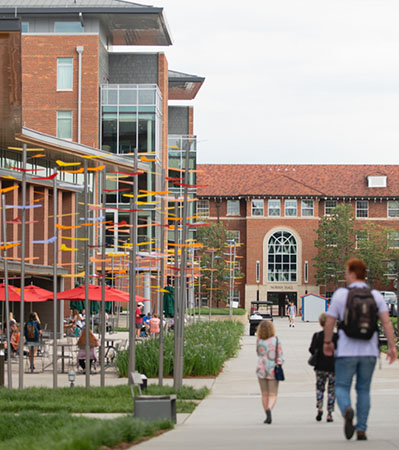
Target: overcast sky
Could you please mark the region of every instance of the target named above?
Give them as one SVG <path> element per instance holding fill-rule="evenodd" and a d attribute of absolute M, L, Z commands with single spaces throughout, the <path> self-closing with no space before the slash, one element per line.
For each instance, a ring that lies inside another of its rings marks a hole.
<path fill-rule="evenodd" d="M 238 2 L 223 0 L 155 0 L 154 5 L 164 7 L 175 44 L 166 50 L 170 69 L 206 76 L 206 80 L 195 101 L 195 131 L 199 140 L 198 161 L 205 163 L 399 163 L 399 0 L 255 0 L 247 2 Z"/>

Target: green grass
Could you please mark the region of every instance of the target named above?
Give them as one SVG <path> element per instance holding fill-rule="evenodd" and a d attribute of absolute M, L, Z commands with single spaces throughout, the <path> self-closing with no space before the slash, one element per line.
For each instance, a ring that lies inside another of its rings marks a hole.
<path fill-rule="evenodd" d="M 113 331 L 118 332 L 129 332 L 129 328 L 125 327 L 117 327 L 113 329 L 115 330 Z"/>
<path fill-rule="evenodd" d="M 49 389 L 50 388 L 29 388 L 22 390 L 12 390 L 4 389 L 0 390 L 0 412 L 9 412 L 18 413 L 26 411 L 35 411 L 41 413 L 133 413 L 133 403 L 129 386 L 124 386 L 93 387 L 88 390 L 82 387 Z M 192 400 L 202 400 L 209 392 L 208 388 L 195 389 L 189 386 L 182 386 L 177 393 L 178 402 L 177 412 L 186 412 L 187 407 L 183 401 Z M 149 385 L 145 395 L 164 395 L 175 394 L 174 387 Z"/>
<path fill-rule="evenodd" d="M 225 361 L 235 355 L 240 347 L 240 340 L 244 330 L 243 324 L 229 321 L 218 322 L 199 322 L 185 327 L 184 344 L 184 376 L 216 376 L 222 368 Z M 136 348 L 136 367 L 139 372 L 150 378 L 158 377 L 158 358 L 159 338 L 153 338 L 145 341 Z M 173 333 L 169 333 L 165 336 L 164 345 L 164 376 L 171 376 L 173 372 L 174 337 Z M 118 353 L 116 363 L 119 375 L 125 378 L 128 374 L 128 350 Z"/>
<path fill-rule="evenodd" d="M 0 414 L 0 450 L 41 450 L 45 449 L 58 450 L 97 450 L 103 446 L 112 447 L 124 442 L 130 443 L 154 435 L 157 431 L 170 429 L 174 426 L 170 421 L 148 422 L 130 417 L 123 417 L 111 420 L 93 419 L 82 417 L 74 417 L 67 414 L 50 414 L 42 415 L 31 412 L 17 415 L 9 413 Z"/>
<path fill-rule="evenodd" d="M 211 314 L 214 315 L 219 315 L 228 316 L 230 313 L 230 308 L 211 308 Z M 233 315 L 237 316 L 238 315 L 244 315 L 246 314 L 246 310 L 242 308 L 233 308 L 232 313 L 233 311 Z M 201 307 L 200 310 L 201 315 L 208 316 L 209 314 L 209 308 L 207 307 Z M 198 307 L 195 311 L 195 314 L 198 315 Z M 191 309 L 187 312 L 191 313 Z"/>

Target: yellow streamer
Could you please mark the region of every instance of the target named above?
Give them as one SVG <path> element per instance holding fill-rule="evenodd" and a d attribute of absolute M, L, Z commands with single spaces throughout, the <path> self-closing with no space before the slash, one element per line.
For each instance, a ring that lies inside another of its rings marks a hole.
<path fill-rule="evenodd" d="M 76 241 L 74 240 L 79 241 L 88 241 L 88 238 L 77 238 L 62 236 L 61 239 L 73 240 Z"/>
<path fill-rule="evenodd" d="M 68 248 L 65 244 L 61 244 L 60 249 L 62 251 L 76 251 L 79 249 L 75 248 Z"/>
<path fill-rule="evenodd" d="M 73 274 L 62 274 L 61 276 L 64 278 L 81 277 L 84 277 L 85 276 L 85 272 L 84 271 L 79 273 Z"/>
<path fill-rule="evenodd" d="M 56 161 L 57 165 L 58 165 L 62 167 L 79 166 L 82 164 L 79 162 L 71 162 L 73 163 L 69 162 L 69 163 L 61 161 L 62 160 L 58 160 Z"/>

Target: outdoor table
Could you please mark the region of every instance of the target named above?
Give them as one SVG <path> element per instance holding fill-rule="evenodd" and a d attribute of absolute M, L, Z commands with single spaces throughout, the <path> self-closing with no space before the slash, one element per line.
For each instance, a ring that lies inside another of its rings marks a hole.
<path fill-rule="evenodd" d="M 74 346 L 77 344 L 74 344 L 66 342 L 57 342 L 57 347 L 60 347 L 61 349 L 61 355 L 57 355 L 59 356 L 57 357 L 61 359 L 61 373 L 65 373 L 65 359 L 70 359 L 73 357 L 69 355 L 65 355 L 65 348 L 69 347 L 70 348 L 76 347 Z"/>
<path fill-rule="evenodd" d="M 124 340 L 120 338 L 105 338 L 104 340 L 106 348 L 113 347 L 115 342 L 120 342 Z"/>

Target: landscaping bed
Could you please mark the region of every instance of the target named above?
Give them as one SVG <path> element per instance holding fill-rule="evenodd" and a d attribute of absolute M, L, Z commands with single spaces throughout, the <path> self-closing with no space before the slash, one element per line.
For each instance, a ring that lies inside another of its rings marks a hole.
<path fill-rule="evenodd" d="M 226 321 L 220 322 L 198 322 L 185 327 L 184 342 L 184 376 L 216 376 L 222 368 L 225 361 L 235 355 L 240 347 L 240 340 L 245 328 L 242 323 Z M 159 338 L 151 338 L 136 347 L 136 369 L 149 378 L 158 377 L 158 370 Z M 173 376 L 174 337 L 173 333 L 168 333 L 164 340 L 164 376 Z M 116 364 L 120 377 L 128 377 L 128 350 L 118 353 Z"/>
<path fill-rule="evenodd" d="M 110 420 L 75 417 L 68 414 L 38 414 L 34 412 L 24 412 L 17 415 L 10 413 L 0 413 L 0 450 L 41 450 L 45 449 L 58 450 L 70 450 L 74 449 L 85 450 L 97 450 L 104 446 L 113 447 L 123 443 L 132 443 L 155 435 L 162 431 L 173 428 L 173 424 L 169 421 L 148 422 L 130 417 L 122 417 Z"/>
<path fill-rule="evenodd" d="M 211 308 L 211 315 L 215 315 L 228 316 L 230 315 L 230 308 L 226 307 L 228 308 Z M 232 311 L 233 315 L 236 316 L 245 315 L 247 311 L 243 308 L 233 308 Z M 200 309 L 200 314 L 206 316 L 210 315 L 209 314 L 209 308 L 207 307 L 203 307 L 201 308 Z M 198 308 L 195 309 L 195 314 L 198 315 Z M 190 313 L 193 310 L 189 310 Z"/>
<path fill-rule="evenodd" d="M 44 413 L 133 413 L 133 403 L 131 395 L 130 386 L 122 385 L 121 386 L 93 387 L 88 390 L 82 387 L 52 389 L 48 388 L 29 388 L 22 390 L 12 390 L 4 389 L 0 391 L 0 412 L 18 413 L 30 411 Z M 191 413 L 196 407 L 195 401 L 202 400 L 209 392 L 208 388 L 195 389 L 189 386 L 183 386 L 176 392 L 173 387 L 153 385 L 149 385 L 143 393 L 147 395 L 164 395 L 177 394 L 177 413 Z"/>

